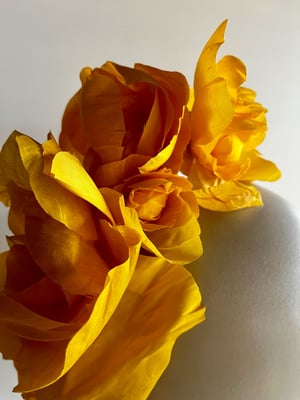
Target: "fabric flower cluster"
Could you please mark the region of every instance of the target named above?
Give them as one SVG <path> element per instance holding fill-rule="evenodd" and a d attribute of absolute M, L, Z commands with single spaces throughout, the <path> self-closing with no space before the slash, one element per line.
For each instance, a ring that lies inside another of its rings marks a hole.
<path fill-rule="evenodd" d="M 251 183 L 255 179 L 274 180 L 281 176 L 276 166 L 262 158 L 256 148 L 263 141 L 266 131 L 265 108 L 255 101 L 255 92 L 241 86 L 247 76 L 241 60 L 228 56 L 216 62 L 217 51 L 223 40 L 226 21 L 219 26 L 205 46 L 197 64 L 193 90 L 182 74 L 139 64 L 129 68 L 109 62 L 96 69 L 84 68 L 81 74 L 82 87 L 70 100 L 64 112 L 59 142 L 50 134 L 42 145 L 23 133 L 13 132 L 4 145 L 0 154 L 0 199 L 9 207 L 8 222 L 12 234 L 7 238 L 9 249 L 0 256 L 0 348 L 4 358 L 13 360 L 18 373 L 19 382 L 15 390 L 28 400 L 146 399 L 169 362 L 172 349 L 177 337 L 205 319 L 205 311 L 197 284 L 184 266 L 202 255 L 198 216 L 201 207 L 219 211 L 227 211 L 262 204 L 259 192 Z"/>

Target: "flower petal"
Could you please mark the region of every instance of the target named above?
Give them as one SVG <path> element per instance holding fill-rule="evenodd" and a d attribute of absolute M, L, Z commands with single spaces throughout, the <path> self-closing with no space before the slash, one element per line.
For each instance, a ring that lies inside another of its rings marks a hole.
<path fill-rule="evenodd" d="M 67 374 L 54 384 L 44 389 L 34 393 L 37 400 L 50 400 L 61 398 L 65 400 L 105 400 L 119 400 L 120 398 L 145 400 L 170 361 L 170 354 L 175 341 L 182 333 L 204 320 L 204 309 L 201 305 L 201 297 L 197 286 L 189 272 L 181 266 L 175 266 L 157 258 L 141 256 L 136 270 L 128 288 L 115 312 L 101 334 Z"/>
<path fill-rule="evenodd" d="M 198 203 L 201 207 L 215 211 L 231 211 L 249 207 L 259 206 L 263 205 L 260 193 L 254 186 L 235 181 L 225 181 L 216 186 L 211 186 L 204 189 L 199 189 L 194 191 L 197 198 Z"/>
<path fill-rule="evenodd" d="M 49 218 L 42 220 L 35 218 L 27 218 L 25 229 L 25 243 L 33 259 L 36 263 L 50 279 L 63 288 L 70 294 L 91 295 L 97 295 L 103 287 L 108 269 L 105 263 L 93 245 L 74 232 L 65 227 L 64 225 L 54 220 Z"/>
<path fill-rule="evenodd" d="M 19 381 L 19 385 L 13 390 L 23 392 L 28 392 L 45 387 L 53 383 L 64 375 L 78 360 L 87 350 L 101 333 L 104 328 L 110 319 L 125 292 L 133 274 L 136 264 L 140 247 L 140 239 L 138 235 L 130 235 L 131 244 L 128 257 L 125 262 L 117 266 L 109 271 L 102 291 L 93 305 L 93 309 L 89 318 L 72 337 L 68 342 L 64 341 L 54 342 L 50 340 L 46 342 L 34 341 L 24 341 L 21 350 L 15 360 L 15 365 L 18 371 Z M 39 321 L 38 326 L 43 326 Z"/>
<path fill-rule="evenodd" d="M 258 180 L 269 181 L 275 181 L 281 177 L 281 173 L 275 164 L 271 161 L 264 159 L 260 156 L 259 152 L 253 150 L 248 156 L 251 161 L 251 166 L 245 175 L 243 175 L 243 180 L 248 181 Z"/>
<path fill-rule="evenodd" d="M 96 239 L 96 234 L 95 229 L 91 214 L 91 210 L 88 204 L 83 200 L 64 188 L 51 177 L 45 174 L 43 170 L 42 146 L 37 143 L 30 138 L 24 135 L 20 135 L 15 138 L 18 145 L 18 152 L 15 152 L 16 164 L 23 163 L 23 170 L 28 174 L 30 182 L 30 186 L 27 190 L 32 190 L 37 201 L 46 213 L 56 220 L 62 223 L 72 230 L 80 234 L 87 239 Z M 28 185 L 24 185 L 26 190 Z M 18 153 L 20 154 L 18 159 Z"/>
<path fill-rule="evenodd" d="M 62 184 L 66 188 L 77 196 L 87 201 L 93 205 L 106 215 L 112 222 L 113 220 L 111 213 L 103 197 L 93 181 L 77 158 L 68 152 L 58 152 L 55 156 L 52 162 L 51 172 L 56 180 Z"/>

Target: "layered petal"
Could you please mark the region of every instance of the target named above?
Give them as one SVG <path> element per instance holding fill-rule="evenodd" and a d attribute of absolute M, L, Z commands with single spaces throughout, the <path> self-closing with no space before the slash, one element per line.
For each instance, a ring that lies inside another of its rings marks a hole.
<path fill-rule="evenodd" d="M 118 307 L 101 334 L 67 374 L 55 383 L 46 388 L 32 394 L 36 400 L 49 400 L 55 398 L 61 398 L 73 400 L 138 399 L 146 399 L 157 381 L 170 361 L 170 354 L 175 341 L 181 334 L 203 320 L 205 310 L 201 305 L 201 297 L 197 286 L 188 271 L 180 266 L 175 266 L 155 257 L 140 256 L 134 275 Z M 24 398 L 30 398 L 30 394 Z"/>
<path fill-rule="evenodd" d="M 177 72 L 165 71 L 137 63 L 133 69 L 110 62 L 106 62 L 102 67 L 93 69 L 85 68 L 82 74 L 82 87 L 70 101 L 65 110 L 60 137 L 60 143 L 63 149 L 75 152 L 83 162 L 85 167 L 96 183 L 99 188 L 105 186 L 112 187 L 130 177 L 133 173 L 138 173 L 139 167 L 146 173 L 167 165 L 177 172 L 182 162 L 184 150 L 190 138 L 190 130 L 186 122 L 182 123 L 186 119 L 185 108 L 189 95 L 189 90 L 185 77 Z"/>
<path fill-rule="evenodd" d="M 143 237 L 143 246 L 156 255 L 164 258 L 170 262 L 185 264 L 194 260 L 202 254 L 202 247 L 200 239 L 200 229 L 198 221 L 199 210 L 195 196 L 192 190 L 192 185 L 185 177 L 176 175 L 167 169 L 162 169 L 154 172 L 138 174 L 127 180 L 122 184 L 115 187 L 125 198 L 126 205 L 136 211 L 142 228 L 141 233 Z"/>
<path fill-rule="evenodd" d="M 217 53 L 224 40 L 224 35 L 227 21 L 224 21 L 217 29 L 206 44 L 199 58 L 195 71 L 194 86 L 189 104 L 191 123 L 191 141 L 185 155 L 185 161 L 183 165 L 183 171 L 193 183 L 201 206 L 214 210 L 230 210 L 262 204 L 258 201 L 257 192 L 248 182 L 256 180 L 276 180 L 281 176 L 277 167 L 257 154 L 256 147 L 264 140 L 267 129 L 265 114 L 266 110 L 263 106 L 255 101 L 256 93 L 252 90 L 241 86 L 246 78 L 246 68 L 242 61 L 233 56 L 225 56 L 217 62 Z"/>

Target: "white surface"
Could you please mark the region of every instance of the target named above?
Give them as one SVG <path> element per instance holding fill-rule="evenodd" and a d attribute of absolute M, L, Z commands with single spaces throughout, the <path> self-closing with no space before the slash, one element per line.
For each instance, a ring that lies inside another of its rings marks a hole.
<path fill-rule="evenodd" d="M 300 362 L 300 223 L 291 212 L 284 201 L 272 193 L 264 190 L 265 207 L 248 209 L 233 213 L 218 214 L 209 212 L 202 212 L 202 226 L 204 255 L 189 267 L 200 287 L 207 310 L 207 320 L 181 337 L 174 349 L 172 362 L 148 400 L 300 400 Z"/>
<path fill-rule="evenodd" d="M 180 0 L 136 0 L 116 1 L 88 0 L 84 1 L 70 0 L 0 0 L 0 136 L 1 144 L 12 130 L 17 129 L 32 136 L 41 142 L 50 128 L 57 137 L 60 129 L 60 121 L 64 107 L 69 98 L 79 87 L 78 73 L 84 65 L 99 66 L 108 59 L 130 66 L 136 61 L 167 69 L 178 70 L 185 74 L 191 84 L 196 61 L 203 46 L 210 35 L 223 19 L 230 18 L 225 41 L 220 54 L 233 54 L 241 58 L 248 67 L 247 85 L 257 91 L 259 100 L 268 108 L 269 134 L 261 149 L 265 157 L 274 160 L 283 171 L 283 178 L 277 183 L 265 186 L 287 199 L 295 210 L 300 210 L 300 187 L 298 183 L 299 166 L 298 162 L 300 114 L 299 76 L 300 56 L 300 33 L 299 28 L 300 4 L 299 0 L 255 0 L 248 2 L 233 0 L 224 1 Z M 18 395 L 9 395 L 12 374 L 7 372 L 7 364 L 0 363 L 0 400 L 18 399 Z M 2 218 L 2 232 L 6 232 L 5 222 Z"/>

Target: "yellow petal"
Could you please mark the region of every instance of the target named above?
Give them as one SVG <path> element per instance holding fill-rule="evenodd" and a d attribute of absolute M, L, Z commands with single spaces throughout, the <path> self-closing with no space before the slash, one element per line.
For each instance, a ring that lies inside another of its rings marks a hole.
<path fill-rule="evenodd" d="M 201 297 L 197 286 L 189 272 L 181 266 L 172 265 L 157 258 L 140 256 L 137 268 L 129 285 L 118 307 L 101 334 L 67 374 L 54 384 L 34 394 L 37 400 L 50 400 L 64 398 L 64 400 L 110 400 L 123 398 L 129 400 L 145 400 L 148 396 L 169 362 L 172 348 L 178 336 L 204 320 L 204 309 L 201 305 Z"/>
<path fill-rule="evenodd" d="M 226 129 L 233 119 L 234 111 L 233 105 L 227 88 L 226 83 L 223 79 L 219 78 L 203 88 L 199 89 L 199 97 L 195 97 L 194 105 L 191 113 L 192 135 L 192 140 L 194 144 L 206 144 L 217 137 Z"/>
<path fill-rule="evenodd" d="M 224 41 L 224 35 L 227 22 L 226 19 L 217 29 L 206 44 L 200 56 L 196 67 L 194 79 L 194 102 L 191 114 L 192 132 L 192 140 L 197 144 L 205 144 L 217 136 L 229 125 L 232 120 L 234 111 L 233 106 L 226 82 L 218 73 L 216 61 L 216 56 L 219 48 Z"/>
<path fill-rule="evenodd" d="M 224 78 L 227 82 L 228 88 L 231 92 L 231 94 L 235 95 L 237 90 L 246 79 L 246 68 L 242 61 L 235 57 L 227 55 L 222 58 L 222 59 L 218 61 L 217 66 L 217 70 L 220 76 Z"/>
<path fill-rule="evenodd" d="M 10 180 L 11 180 L 23 188 L 27 190 L 31 190 L 28 173 L 24 167 L 23 163 L 21 159 L 17 142 L 18 137 L 23 135 L 15 130 L 9 137 L 4 144 L 2 148 L 0 158 L 1 180 L 2 186 L 4 183 L 5 187 Z"/>
<path fill-rule="evenodd" d="M 82 90 L 81 88 L 69 101 L 65 109 L 64 114 L 62 120 L 62 130 L 59 137 L 59 143 L 62 149 L 69 151 L 79 156 L 85 154 L 89 147 L 88 139 L 85 134 L 83 130 L 81 119 L 80 110 L 80 106 Z"/>
<path fill-rule="evenodd" d="M 94 179 L 98 187 L 113 187 L 121 182 L 125 179 L 137 174 L 139 166 L 145 164 L 150 157 L 136 154 L 132 154 L 127 157 L 119 161 L 112 162 L 99 166 L 96 171 L 94 175 Z"/>
<path fill-rule="evenodd" d="M 162 256 L 164 258 L 170 262 L 178 264 L 186 264 L 191 262 L 200 257 L 203 251 L 200 236 L 200 229 L 198 221 L 194 215 L 190 215 L 187 219 L 185 223 L 169 228 L 164 228 L 151 232 L 147 232 L 147 237 L 151 242 L 152 244 L 149 249 L 153 251 L 153 243 Z M 145 240 L 145 247 L 148 247 L 149 242 Z M 184 213 L 184 208 L 181 213 Z"/>
<path fill-rule="evenodd" d="M 248 207 L 261 206 L 263 203 L 259 191 L 252 185 L 234 181 L 225 181 L 216 186 L 211 186 L 204 189 L 199 189 L 194 191 L 199 205 L 204 208 L 216 211 L 232 211 Z"/>
<path fill-rule="evenodd" d="M 220 46 L 221 46 L 224 41 L 224 35 L 227 23 L 227 20 L 224 20 L 219 26 L 208 41 L 205 46 L 198 60 L 195 72 L 194 81 L 194 91 L 195 99 L 198 95 L 199 89 L 207 85 L 213 81 L 218 77 L 218 73 L 216 63 L 216 56 Z"/>
<path fill-rule="evenodd" d="M 38 342 L 24 341 L 21 351 L 15 361 L 15 365 L 19 374 L 19 384 L 14 390 L 24 392 L 28 392 L 42 388 L 54 382 L 64 375 L 79 359 L 101 333 L 117 307 L 130 281 L 134 271 L 139 253 L 140 245 L 140 238 L 135 234 L 135 240 L 129 250 L 129 255 L 125 262 L 117 266 L 109 271 L 102 291 L 96 300 L 91 314 L 88 320 L 72 337 L 68 342 L 64 341 L 54 342 L 49 341 L 45 342 L 40 341 Z M 131 240 L 133 239 L 133 235 L 131 235 Z"/>
<path fill-rule="evenodd" d="M 54 343 L 62 343 L 65 347 L 65 341 L 71 337 L 78 328 L 77 324 L 71 323 L 66 323 L 57 321 L 47 318 L 32 311 L 8 296 L 1 294 L 0 297 L 0 331 L 7 328 L 11 334 L 18 336 L 24 340 L 24 347 L 27 339 L 28 343 L 32 341 L 40 343 L 48 344 L 49 348 L 55 348 Z M 19 353 L 18 355 L 19 361 L 23 359 L 22 363 L 25 370 L 27 361 L 28 360 L 30 364 L 30 358 L 26 359 L 26 353 Z M 47 369 L 46 364 L 43 366 Z"/>
<path fill-rule="evenodd" d="M 112 215 L 102 195 L 91 178 L 77 158 L 68 152 L 61 152 L 56 154 L 52 162 L 51 172 L 56 180 L 62 184 L 66 188 L 77 196 L 87 201 L 93 205 L 106 215 L 112 222 L 113 220 Z"/>
<path fill-rule="evenodd" d="M 25 244 L 32 258 L 50 279 L 71 294 L 90 295 L 97 295 L 103 287 L 107 275 L 108 269 L 105 263 L 94 246 L 89 242 L 81 238 L 81 236 L 70 230 L 60 223 L 50 218 L 41 220 L 27 217 L 25 231 Z"/>
<path fill-rule="evenodd" d="M 112 145 L 117 146 L 122 146 L 122 142 L 125 134 L 125 127 L 123 119 L 123 114 L 122 105 L 120 101 L 120 90 L 118 85 L 113 78 L 104 73 L 97 73 L 97 69 L 93 75 L 86 81 L 82 89 L 81 96 L 81 115 L 84 131 L 91 145 L 96 151 L 101 149 L 102 146 Z"/>
<path fill-rule="evenodd" d="M 245 181 L 249 180 L 250 181 L 256 180 L 269 181 L 275 181 L 281 177 L 281 172 L 274 163 L 261 157 L 258 151 L 252 151 L 248 156 L 250 160 L 250 167 L 246 174 L 241 178 Z"/>
<path fill-rule="evenodd" d="M 84 200 L 77 197 L 72 193 L 64 188 L 51 177 L 43 173 L 42 147 L 27 136 L 22 135 L 15 138 L 18 144 L 20 159 L 17 163 L 21 162 L 25 171 L 29 175 L 30 183 L 29 189 L 34 193 L 37 201 L 46 213 L 56 220 L 62 223 L 72 230 L 83 236 L 84 238 L 93 240 L 97 237 L 89 206 Z M 18 161 L 18 153 L 14 155 Z"/>
<path fill-rule="evenodd" d="M 149 172 L 154 171 L 160 168 L 170 157 L 171 156 L 176 144 L 178 135 L 174 135 L 171 140 L 169 144 L 162 150 L 159 152 L 142 166 L 139 169 L 140 173 L 145 173 Z"/>

